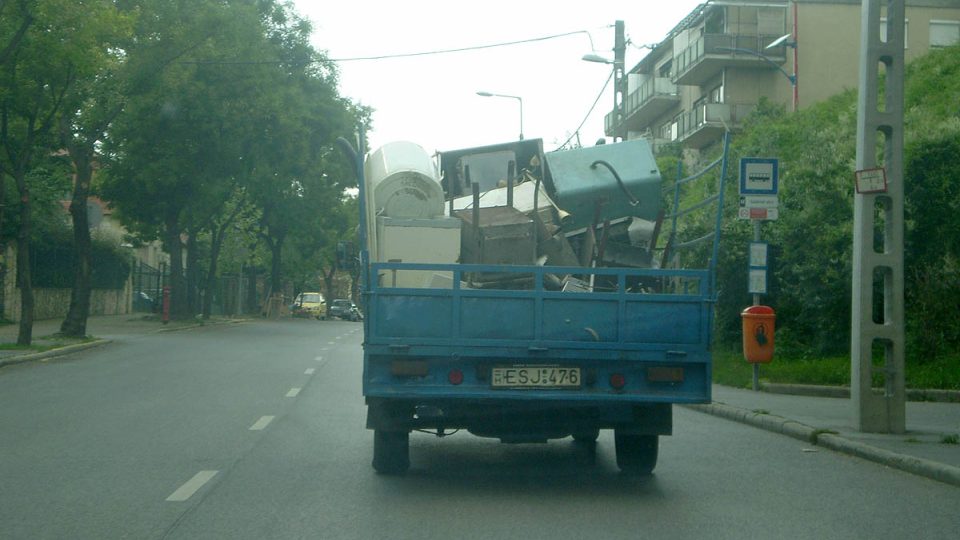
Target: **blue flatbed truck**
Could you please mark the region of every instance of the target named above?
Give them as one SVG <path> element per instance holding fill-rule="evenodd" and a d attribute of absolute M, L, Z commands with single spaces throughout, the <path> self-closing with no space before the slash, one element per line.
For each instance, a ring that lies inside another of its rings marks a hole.
<path fill-rule="evenodd" d="M 360 252 L 364 323 L 363 393 L 368 407 L 366 426 L 374 432 L 372 467 L 380 474 L 401 474 L 409 468 L 409 433 L 414 430 L 432 431 L 441 436 L 459 430 L 509 443 L 539 443 L 570 436 L 582 444 L 595 444 L 601 429 L 613 429 L 618 467 L 627 474 L 649 474 L 657 464 L 659 436 L 672 434 L 672 404 L 709 402 L 711 398 L 711 335 L 715 295 L 714 264 L 718 242 L 713 235 L 714 254 L 707 269 L 645 269 L 371 262 L 365 249 Z M 444 288 L 402 288 L 376 277 L 404 271 L 443 272 L 453 280 Z M 519 290 L 462 287 L 469 275 L 491 272 L 521 276 L 533 285 Z M 546 286 L 550 275 L 575 275 L 596 285 L 586 292 L 556 291 Z M 358 165 L 363 213 L 363 171 Z M 720 189 L 717 217 L 718 227 L 723 200 Z"/>

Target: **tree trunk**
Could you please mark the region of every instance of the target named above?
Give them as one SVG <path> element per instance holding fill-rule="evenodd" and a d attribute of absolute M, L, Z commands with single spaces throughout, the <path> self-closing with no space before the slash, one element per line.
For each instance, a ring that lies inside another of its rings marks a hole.
<path fill-rule="evenodd" d="M 228 226 L 225 223 L 221 228 L 213 227 L 211 234 L 211 249 L 209 266 L 206 278 L 205 294 L 203 298 L 202 315 L 204 319 L 209 319 L 211 315 L 212 309 L 213 293 L 216 287 L 218 263 L 218 260 L 224 238 L 224 233 Z M 237 278 L 242 280 L 242 274 Z"/>
<path fill-rule="evenodd" d="M 186 281 L 183 272 L 183 250 L 177 216 L 169 216 L 165 221 L 165 246 L 170 256 L 170 262 L 169 281 L 171 290 L 170 299 L 170 317 L 174 320 L 182 320 L 188 318 L 189 314 L 187 299 Z"/>
<path fill-rule="evenodd" d="M 253 313 L 257 312 L 258 306 L 258 290 L 257 267 L 252 264 L 246 267 L 248 275 L 248 282 L 246 290 L 247 298 L 244 306 L 247 313 Z"/>
<path fill-rule="evenodd" d="M 25 171 L 19 171 L 16 178 L 20 197 L 20 221 L 17 244 L 18 248 L 17 259 L 17 279 L 21 295 L 21 310 L 18 333 L 17 344 L 23 346 L 32 344 L 32 328 L 34 317 L 34 296 L 32 288 L 32 277 L 30 259 L 30 243 L 31 211 L 29 190 L 26 185 L 25 176 Z"/>
<path fill-rule="evenodd" d="M 273 295 L 284 292 L 283 291 L 281 276 L 282 268 L 282 260 L 281 256 L 282 250 L 282 239 L 278 239 L 269 244 L 272 256 L 271 267 L 271 294 Z"/>
<path fill-rule="evenodd" d="M 72 153 L 77 176 L 69 210 L 72 218 L 75 260 L 74 273 L 74 280 L 68 312 L 60 328 L 62 334 L 75 337 L 85 337 L 90 308 L 91 284 L 91 240 L 87 208 L 87 203 L 92 175 L 92 164 L 85 154 Z"/>
<path fill-rule="evenodd" d="M 321 267 L 321 272 L 324 282 L 325 291 L 324 293 L 328 303 L 337 297 L 334 290 L 334 277 L 335 277 L 337 268 L 335 263 L 330 266 L 329 271 L 324 271 Z"/>
<path fill-rule="evenodd" d="M 200 312 L 199 295 L 200 273 L 198 248 L 196 239 L 197 235 L 195 231 L 191 230 L 188 233 L 186 245 L 186 277 L 187 299 L 187 310 L 191 316 Z"/>

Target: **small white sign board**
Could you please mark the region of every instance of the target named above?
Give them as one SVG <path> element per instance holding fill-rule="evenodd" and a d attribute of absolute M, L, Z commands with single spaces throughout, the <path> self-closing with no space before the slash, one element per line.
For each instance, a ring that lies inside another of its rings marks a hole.
<path fill-rule="evenodd" d="M 751 268 L 749 271 L 748 294 L 767 294 L 767 268 Z"/>
<path fill-rule="evenodd" d="M 767 262 L 768 244 L 764 242 L 750 242 L 749 259 L 749 267 L 767 267 Z"/>
<path fill-rule="evenodd" d="M 884 193 L 888 190 L 886 176 L 884 168 L 875 168 L 856 171 L 856 190 L 858 194 Z"/>

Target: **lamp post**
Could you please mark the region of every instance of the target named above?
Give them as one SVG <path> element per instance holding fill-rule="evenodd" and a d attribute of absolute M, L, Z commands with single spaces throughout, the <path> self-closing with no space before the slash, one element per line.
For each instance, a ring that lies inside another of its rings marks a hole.
<path fill-rule="evenodd" d="M 625 52 L 626 46 L 624 21 L 615 21 L 614 59 L 610 60 L 596 54 L 586 54 L 581 59 L 585 61 L 613 65 L 614 101 L 614 122 L 613 141 L 617 138 L 616 132 L 625 116 L 624 108 L 626 96 L 626 88 L 623 82 L 625 63 Z"/>
<path fill-rule="evenodd" d="M 519 140 L 524 140 L 523 131 L 523 99 L 519 96 L 500 94 L 483 91 L 477 91 L 476 94 L 483 97 L 496 97 L 516 99 L 519 103 L 520 129 Z"/>

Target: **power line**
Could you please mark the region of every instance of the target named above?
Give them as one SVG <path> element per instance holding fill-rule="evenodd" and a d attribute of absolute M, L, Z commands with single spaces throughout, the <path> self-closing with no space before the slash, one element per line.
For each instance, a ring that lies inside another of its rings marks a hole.
<path fill-rule="evenodd" d="M 275 65 L 295 65 L 299 66 L 328 61 L 335 62 L 371 61 L 456 53 L 526 44 L 560 38 L 578 34 L 586 34 L 591 44 L 591 50 L 594 50 L 592 37 L 588 30 L 578 30 L 569 32 L 513 41 L 456 48 L 396 54 L 340 58 L 333 58 L 300 62 L 268 61 L 236 61 L 222 60 L 200 61 L 182 61 L 181 64 L 201 64 L 208 65 L 212 64 L 231 65 L 260 65 L 264 64 Z"/>
<path fill-rule="evenodd" d="M 531 43 L 564 37 L 582 33 L 586 34 L 591 44 L 591 50 L 593 50 L 593 44 L 592 37 L 588 31 L 584 30 L 579 30 L 570 32 L 520 40 L 491 44 L 471 46 L 467 47 L 408 53 L 404 53 L 363 57 L 356 57 L 333 59 L 330 60 L 337 62 L 364 61 L 390 59 L 422 56 L 442 54 L 471 51 Z"/>
<path fill-rule="evenodd" d="M 613 71 L 611 71 L 600 92 L 582 121 L 575 131 L 570 136 L 559 148 L 561 149 L 566 147 L 579 132 L 587 121 L 602 97 L 613 76 Z"/>

